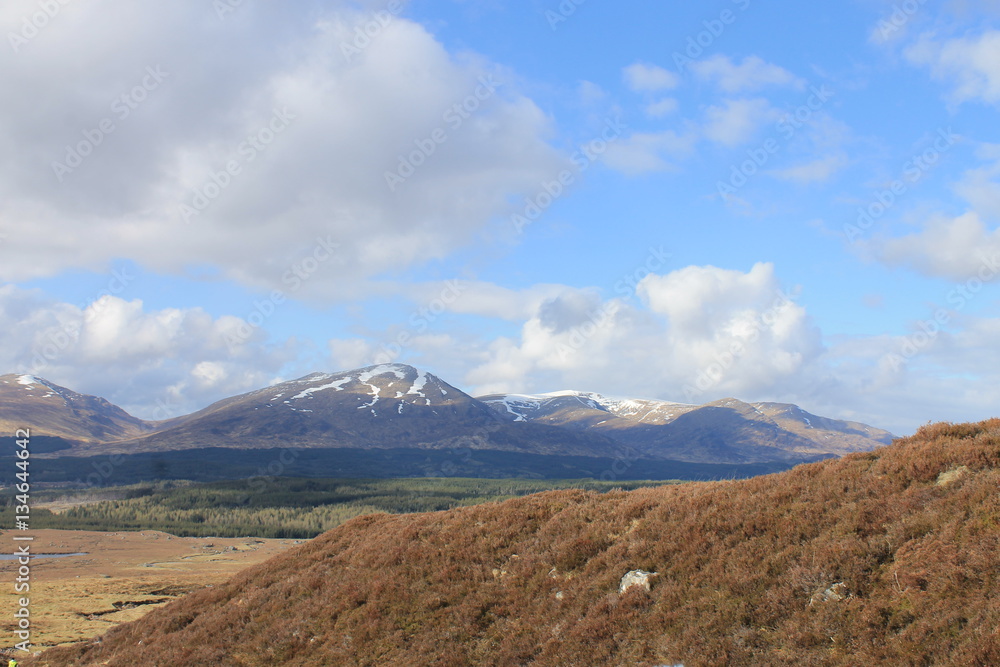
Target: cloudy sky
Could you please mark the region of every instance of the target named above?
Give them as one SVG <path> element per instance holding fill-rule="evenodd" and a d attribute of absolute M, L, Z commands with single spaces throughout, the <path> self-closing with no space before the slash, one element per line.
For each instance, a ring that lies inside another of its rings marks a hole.
<path fill-rule="evenodd" d="M 81 392 L 99 394 L 144 418 L 175 417 L 226 396 L 306 374 L 398 360 L 425 368 L 473 394 L 571 389 L 699 403 L 726 397 L 793 402 L 823 415 L 861 420 L 904 434 L 929 421 L 979 420 L 1000 413 L 1000 11 L 990 0 L 852 0 L 815 4 L 729 0 L 689 3 L 464 0 L 347 2 L 7 0 L 0 7 L 0 75 L 5 97 L 0 109 L 0 371 L 32 373 Z"/>

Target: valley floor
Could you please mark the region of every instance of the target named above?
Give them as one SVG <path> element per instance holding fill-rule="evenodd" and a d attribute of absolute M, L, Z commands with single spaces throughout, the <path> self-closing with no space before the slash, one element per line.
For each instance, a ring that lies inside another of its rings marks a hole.
<path fill-rule="evenodd" d="M 46 530 L 26 532 L 34 537 L 31 550 L 35 553 L 85 553 L 78 557 L 31 559 L 30 593 L 16 593 L 14 587 L 18 566 L 17 561 L 0 561 L 0 607 L 7 611 L 0 620 L 0 647 L 7 648 L 17 643 L 13 613 L 19 598 L 27 595 L 30 599 L 32 646 L 35 651 L 54 646 L 89 640 L 108 631 L 114 625 L 134 620 L 190 591 L 220 584 L 242 569 L 261 562 L 301 542 L 297 540 L 242 538 L 180 538 L 159 531 L 109 532 Z M 14 553 L 16 548 L 9 530 L 2 538 L 4 553 Z"/>

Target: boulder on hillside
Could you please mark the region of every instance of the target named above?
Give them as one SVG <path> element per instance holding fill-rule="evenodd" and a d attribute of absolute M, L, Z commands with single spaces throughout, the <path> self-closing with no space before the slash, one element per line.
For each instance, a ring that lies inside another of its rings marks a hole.
<path fill-rule="evenodd" d="M 619 588 L 619 594 L 624 594 L 630 588 L 634 586 L 639 586 L 648 591 L 652 588 L 649 579 L 659 574 L 655 572 L 648 572 L 640 570 L 633 570 L 628 572 L 622 577 Z"/>
<path fill-rule="evenodd" d="M 825 602 L 838 602 L 850 597 L 846 584 L 842 582 L 837 582 L 825 589 L 821 588 L 811 597 L 809 604 L 811 606 L 816 603 Z"/>

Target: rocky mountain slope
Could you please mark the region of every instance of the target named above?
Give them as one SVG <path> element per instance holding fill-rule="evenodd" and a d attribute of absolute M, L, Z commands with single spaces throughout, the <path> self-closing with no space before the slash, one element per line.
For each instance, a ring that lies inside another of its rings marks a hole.
<path fill-rule="evenodd" d="M 85 442 L 104 442 L 134 437 L 152 430 L 153 426 L 133 416 L 102 398 L 80 394 L 42 379 L 29 375 L 8 374 L 0 377 L 0 430 L 12 434 L 18 429 L 30 427 L 33 436 L 50 436 Z"/>
<path fill-rule="evenodd" d="M 698 483 L 604 494 L 559 491 L 441 513 L 363 516 L 212 589 L 200 591 L 81 646 L 51 650 L 25 664 L 134 666 L 155 664 L 532 666 L 777 665 L 1000 665 L 1000 575 L 995 554 L 1000 542 L 1000 418 L 976 424 L 930 426 L 883 449 L 797 467 L 787 472 L 739 481 Z M 639 583 L 622 591 L 622 581 Z"/>

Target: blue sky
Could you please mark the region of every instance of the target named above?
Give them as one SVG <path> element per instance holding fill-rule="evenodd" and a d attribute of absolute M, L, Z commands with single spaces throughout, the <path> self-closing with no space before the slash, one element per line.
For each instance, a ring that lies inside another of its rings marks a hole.
<path fill-rule="evenodd" d="M 3 366 L 108 398 L 143 418 L 174 417 L 221 398 L 317 370 L 341 370 L 389 360 L 419 365 L 471 393 L 576 389 L 697 403 L 728 397 L 793 402 L 819 414 L 864 421 L 904 434 L 931 420 L 970 421 L 995 415 L 1000 401 L 1000 231 L 1000 12 L 994 3 L 860 0 L 819 6 L 725 0 L 704 3 L 421 1 L 275 3 L 183 0 L 124 9 L 105 0 L 74 4 L 15 0 L 0 7 L 0 73 L 8 98 L 0 112 L 0 311 L 4 316 Z"/>

